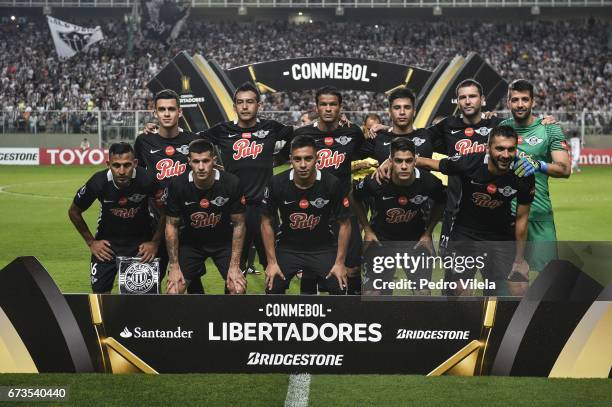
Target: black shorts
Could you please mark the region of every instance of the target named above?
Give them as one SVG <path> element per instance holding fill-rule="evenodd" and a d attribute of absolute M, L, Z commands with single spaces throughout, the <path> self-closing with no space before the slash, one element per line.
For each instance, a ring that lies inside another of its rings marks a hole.
<path fill-rule="evenodd" d="M 363 289 L 367 291 L 379 291 L 390 294 L 392 290 L 379 288 L 386 285 L 385 283 L 393 282 L 398 268 L 403 269 L 406 279 L 414 284 L 416 290 L 418 290 L 420 280 L 423 279 L 430 281 L 432 276 L 432 262 L 426 259 L 432 255 L 425 249 L 420 247 L 414 250 L 419 238 L 413 237 L 412 239 L 404 241 L 390 241 L 379 238 L 381 243 L 369 243 L 363 257 L 364 271 Z M 388 268 L 384 260 L 392 257 L 394 266 Z M 401 265 L 397 265 L 396 259 L 399 253 Z M 404 254 L 408 255 L 405 263 L 405 258 Z"/>
<path fill-rule="evenodd" d="M 285 278 L 285 281 L 279 277 L 275 278 L 272 290 L 265 290 L 269 294 L 284 294 L 290 284 L 291 280 L 299 270 L 303 272 L 303 279 L 316 279 L 323 285 L 330 294 L 337 295 L 343 295 L 346 291 L 341 288 L 336 278 L 333 276 L 326 278 L 335 262 L 337 251 L 334 246 L 333 250 L 327 250 L 312 252 L 300 252 L 281 248 L 277 248 L 276 253 L 278 265 Z"/>
<path fill-rule="evenodd" d="M 189 245 L 179 246 L 178 254 L 180 267 L 187 284 L 192 281 L 201 277 L 206 273 L 205 263 L 206 259 L 211 258 L 218 269 L 224 281 L 226 280 L 231 258 L 231 254 L 232 250 L 231 246 L 227 246 L 219 248 L 204 248 Z"/>
<path fill-rule="evenodd" d="M 355 215 L 351 215 L 349 218 L 351 226 L 351 233 L 349 239 L 349 244 L 347 250 L 345 262 L 345 267 L 352 268 L 359 267 L 362 262 L 362 238 L 359 223 Z M 339 231 L 339 224 L 335 221 L 332 226 L 332 231 L 337 238 Z"/>
<path fill-rule="evenodd" d="M 473 279 L 478 270 L 483 278 L 495 284 L 495 288 L 485 289 L 484 295 L 507 295 L 506 280 L 512 269 L 516 249 L 516 245 L 509 235 L 489 235 L 455 227 L 451 235 L 445 256 L 453 256 L 456 260 L 453 267 L 445 269 L 445 280 L 456 282 Z M 472 258 L 478 265 L 463 263 Z"/>
<path fill-rule="evenodd" d="M 90 276 L 92 292 L 97 294 L 111 292 L 118 270 L 116 258 L 114 258 L 110 261 L 100 261 L 92 255 L 90 262 Z M 138 247 L 142 242 L 130 245 L 118 244 L 111 242 L 111 248 L 116 256 L 135 257 L 138 255 Z"/>
<path fill-rule="evenodd" d="M 261 219 L 263 211 L 263 204 L 249 204 L 246 206 L 245 219 L 246 227 L 244 244 L 241 256 L 241 267 L 244 271 L 246 267 L 249 255 L 249 251 L 253 245 L 254 245 L 258 255 L 260 264 L 265 268 L 267 264 L 265 249 L 261 235 Z"/>

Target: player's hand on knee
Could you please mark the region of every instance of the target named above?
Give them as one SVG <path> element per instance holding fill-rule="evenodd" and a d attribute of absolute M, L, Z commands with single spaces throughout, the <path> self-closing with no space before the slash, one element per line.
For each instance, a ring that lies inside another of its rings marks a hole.
<path fill-rule="evenodd" d="M 242 273 L 238 267 L 234 268 L 230 268 L 228 271 L 226 285 L 231 295 L 232 294 L 246 294 L 247 281 L 245 277 Z"/>
<path fill-rule="evenodd" d="M 114 252 L 112 251 L 110 242 L 106 240 L 93 240 L 89 246 L 91 252 L 98 260 L 107 262 L 113 260 L 114 256 Z"/>
<path fill-rule="evenodd" d="M 326 277 L 326 280 L 332 276 L 336 278 L 341 289 L 345 289 L 347 286 L 347 270 L 345 265 L 340 263 L 335 263 L 334 265 Z"/>
<path fill-rule="evenodd" d="M 435 255 L 435 251 L 434 249 L 432 235 L 428 233 L 424 233 L 420 238 L 420 239 L 413 248 L 414 249 L 424 248 L 430 255 Z"/>
<path fill-rule="evenodd" d="M 284 275 L 280 269 L 278 265 L 278 263 L 269 263 L 265 270 L 266 278 L 265 283 L 266 281 L 266 286 L 268 290 L 272 290 L 274 280 L 277 276 L 283 280 L 287 280 L 286 279 Z"/>
<path fill-rule="evenodd" d="M 380 184 L 389 180 L 391 176 L 391 164 L 388 158 L 383 163 L 379 165 L 379 166 L 374 174 L 374 179 Z"/>
<path fill-rule="evenodd" d="M 507 279 L 514 282 L 529 282 L 529 266 L 525 259 L 514 260 L 511 271 Z"/>
<path fill-rule="evenodd" d="M 143 128 L 143 133 L 148 134 L 154 134 L 158 133 L 159 129 L 159 126 L 155 123 L 151 122 L 147 122 L 149 123 L 146 123 L 144 129 Z"/>
<path fill-rule="evenodd" d="M 138 250 L 138 256 L 141 260 L 141 262 L 148 263 L 154 259 L 158 249 L 158 244 L 151 241 L 145 242 L 139 245 Z"/>

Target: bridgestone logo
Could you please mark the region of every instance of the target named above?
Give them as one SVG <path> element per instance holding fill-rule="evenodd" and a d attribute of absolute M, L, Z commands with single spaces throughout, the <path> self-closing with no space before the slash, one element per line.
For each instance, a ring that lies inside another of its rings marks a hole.
<path fill-rule="evenodd" d="M 250 352 L 247 362 L 247 365 L 264 366 L 342 366 L 344 354 L 271 354 L 255 352 Z"/>

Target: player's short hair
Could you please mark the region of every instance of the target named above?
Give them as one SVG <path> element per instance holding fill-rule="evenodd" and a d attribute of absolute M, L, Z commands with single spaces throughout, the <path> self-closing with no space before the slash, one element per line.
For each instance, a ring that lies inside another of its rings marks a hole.
<path fill-rule="evenodd" d="M 388 99 L 389 107 L 391 107 L 393 103 L 394 100 L 404 98 L 410 99 L 414 108 L 416 97 L 413 91 L 408 88 L 403 87 L 395 90 L 389 94 Z"/>
<path fill-rule="evenodd" d="M 290 151 L 292 152 L 297 149 L 307 147 L 312 147 L 315 151 L 316 153 L 316 145 L 315 141 L 311 136 L 303 135 L 299 135 L 295 137 L 294 137 L 290 145 Z"/>
<path fill-rule="evenodd" d="M 483 88 L 481 84 L 479 82 L 472 78 L 468 78 L 468 79 L 463 80 L 457 85 L 455 94 L 458 96 L 458 90 L 461 88 L 473 86 L 477 88 L 478 91 L 480 96 L 484 95 L 483 94 Z"/>
<path fill-rule="evenodd" d="M 379 123 L 382 123 L 382 119 L 381 118 L 378 114 L 374 113 L 368 113 L 364 118 L 363 123 L 364 127 L 366 123 L 369 119 L 375 119 L 379 121 Z"/>
<path fill-rule="evenodd" d="M 199 154 L 201 153 L 210 152 L 212 156 L 216 156 L 214 145 L 210 141 L 203 139 L 197 139 L 189 142 L 189 154 L 191 157 L 191 153 L 195 153 Z"/>
<path fill-rule="evenodd" d="M 316 92 L 315 97 L 315 101 L 318 106 L 319 98 L 322 95 L 331 95 L 336 96 L 340 105 L 342 104 L 342 96 L 340 92 L 336 87 L 330 86 L 326 86 L 319 88 Z"/>
<path fill-rule="evenodd" d="M 233 96 L 233 102 L 235 103 L 237 99 L 237 96 L 239 92 L 253 92 L 255 95 L 256 101 L 259 102 L 261 101 L 261 95 L 258 89 L 253 83 L 249 82 L 245 82 L 237 88 L 236 89 Z"/>
<path fill-rule="evenodd" d="M 413 141 L 407 137 L 396 137 L 391 141 L 390 146 L 390 157 L 393 157 L 397 151 L 408 151 L 415 155 L 416 155 L 416 147 Z"/>
<path fill-rule="evenodd" d="M 510 95 L 511 91 L 528 92 L 529 92 L 531 98 L 533 99 L 534 95 L 534 88 L 533 84 L 528 81 L 524 79 L 517 79 L 510 83 L 508 87 L 508 98 Z"/>
<path fill-rule="evenodd" d="M 134 150 L 131 144 L 124 142 L 119 142 L 117 143 L 113 143 L 109 148 L 109 159 L 114 155 L 120 155 L 130 153 L 135 156 Z"/>
<path fill-rule="evenodd" d="M 154 104 L 155 108 L 157 105 L 157 101 L 161 99 L 175 99 L 178 107 L 180 107 L 180 99 L 178 94 L 174 91 L 170 89 L 165 89 L 156 93 L 154 97 Z"/>
<path fill-rule="evenodd" d="M 518 143 L 518 136 L 516 132 L 512 127 L 508 126 L 497 126 L 492 129 L 488 141 L 488 145 L 491 146 L 495 138 L 497 137 L 514 138 Z"/>

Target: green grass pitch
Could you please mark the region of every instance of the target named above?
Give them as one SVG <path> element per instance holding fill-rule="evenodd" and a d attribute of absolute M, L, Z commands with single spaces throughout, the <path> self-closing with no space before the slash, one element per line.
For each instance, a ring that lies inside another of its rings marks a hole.
<path fill-rule="evenodd" d="M 0 225 L 0 268 L 19 256 L 35 255 L 49 271 L 63 292 L 89 292 L 89 253 L 84 243 L 68 219 L 67 210 L 76 191 L 99 167 L 34 167 L 2 166 L 0 170 L 0 211 L 2 218 Z M 554 380 L 527 378 L 428 378 L 412 376 L 339 376 L 319 375 L 312 378 L 309 403 L 314 406 L 337 405 L 448 405 L 459 400 L 469 405 L 485 401 L 489 405 L 612 405 L 612 380 Z M 93 375 L 0 375 L 0 386 L 22 384 L 45 386 L 70 385 L 71 401 L 74 405 L 90 404 L 119 405 L 132 404 L 127 400 L 137 400 L 137 404 L 159 405 L 163 404 L 212 405 L 241 404 L 273 406 L 283 404 L 287 388 L 287 375 L 164 375 L 160 377 Z M 559 240 L 590 241 L 611 240 L 612 206 L 611 168 L 585 168 L 567 180 L 551 179 L 551 192 Z M 204 280 L 208 293 L 223 293 L 223 283 L 212 265 Z M 263 293 L 263 275 L 249 275 L 249 292 Z M 84 215 L 93 232 L 98 212 L 97 203 Z M 291 292 L 297 292 L 294 284 Z"/>

